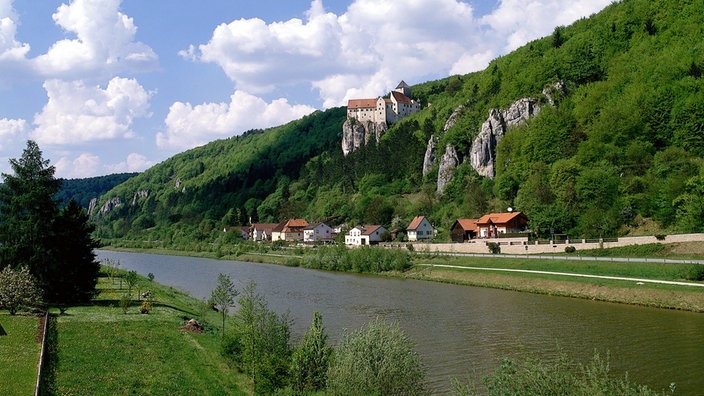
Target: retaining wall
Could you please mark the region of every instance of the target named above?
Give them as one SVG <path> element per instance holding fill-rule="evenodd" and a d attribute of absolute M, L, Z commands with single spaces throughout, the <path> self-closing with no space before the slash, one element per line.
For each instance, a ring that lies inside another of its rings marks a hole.
<path fill-rule="evenodd" d="M 462 253 L 490 253 L 486 245 L 491 242 L 498 243 L 501 248 L 501 253 L 516 254 L 564 253 L 565 246 L 574 246 L 578 251 L 592 249 L 607 248 L 656 243 L 666 243 L 704 241 L 704 233 L 696 234 L 681 234 L 667 235 L 662 241 L 653 236 L 592 239 L 580 239 L 561 241 L 529 241 L 525 238 L 476 239 L 463 243 L 426 243 L 420 242 L 410 243 L 416 251 Z M 407 243 L 388 243 L 383 246 L 406 247 Z"/>

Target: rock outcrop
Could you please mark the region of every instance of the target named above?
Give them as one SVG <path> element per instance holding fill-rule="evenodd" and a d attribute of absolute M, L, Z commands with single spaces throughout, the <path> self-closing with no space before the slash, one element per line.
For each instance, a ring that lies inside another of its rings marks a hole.
<path fill-rule="evenodd" d="M 437 164 L 437 160 L 436 147 L 438 142 L 438 138 L 435 134 L 429 139 L 424 158 L 423 167 L 423 176 L 426 176 L 429 171 Z M 464 105 L 459 105 L 453 112 L 448 119 L 447 119 L 443 128 L 443 133 L 447 132 L 451 128 L 455 125 L 456 122 L 464 108 Z"/>
<path fill-rule="evenodd" d="M 437 182 L 437 191 L 440 195 L 444 190 L 445 186 L 451 182 L 453 178 L 455 170 L 460 163 L 460 160 L 456 150 L 452 145 L 448 144 L 440 161 Z"/>
<path fill-rule="evenodd" d="M 133 198 L 131 205 L 135 207 L 139 199 L 143 198 L 147 198 L 149 194 L 147 190 L 142 190 L 134 193 Z"/>
<path fill-rule="evenodd" d="M 103 215 L 122 205 L 122 200 L 118 197 L 114 197 L 106 202 L 99 210 L 99 214 Z"/>
<path fill-rule="evenodd" d="M 355 119 L 347 119 L 344 123 L 342 129 L 342 149 L 345 156 L 366 144 L 373 138 L 378 143 L 382 135 L 388 128 L 387 124 L 383 122 L 377 123 L 370 121 L 365 121 L 361 122 Z"/>
<path fill-rule="evenodd" d="M 539 113 L 540 107 L 536 99 L 530 98 L 524 98 L 516 101 L 506 110 L 491 109 L 488 118 L 483 124 L 479 134 L 474 140 L 470 151 L 469 158 L 472 166 L 477 172 L 481 176 L 492 178 L 496 175 L 494 165 L 496 152 L 496 148 L 508 129 L 519 125 Z"/>
<path fill-rule="evenodd" d="M 98 203 L 98 198 L 93 198 L 89 203 L 88 212 L 88 216 L 92 216 L 93 212 L 95 209 Z"/>
<path fill-rule="evenodd" d="M 423 176 L 426 176 L 435 165 L 437 161 L 436 154 L 436 144 L 437 144 L 435 135 L 432 135 L 429 139 L 424 157 L 422 172 Z"/>

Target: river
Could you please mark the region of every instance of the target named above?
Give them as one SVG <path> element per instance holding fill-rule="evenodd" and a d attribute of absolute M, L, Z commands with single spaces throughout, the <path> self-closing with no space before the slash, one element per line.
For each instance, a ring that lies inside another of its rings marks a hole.
<path fill-rule="evenodd" d="M 187 257 L 105 251 L 97 251 L 99 259 L 109 258 L 120 262 L 119 269 L 134 270 L 143 275 L 153 273 L 157 282 L 175 287 L 201 299 L 208 298 L 216 285 L 218 273 L 229 274 L 240 290 L 250 281 L 256 281 L 258 293 L 266 297 L 270 308 L 280 313 L 288 311 L 293 319 L 292 336 L 294 345 L 310 325 L 314 311 L 320 311 L 332 342 L 338 341 L 345 329 L 355 330 L 376 317 L 396 322 L 418 343 L 416 348 L 429 368 L 429 385 L 437 394 L 449 391 L 452 377 L 478 379 L 492 372 L 503 358 L 541 357 L 548 360 L 555 359 L 559 348 L 575 360 L 586 363 L 596 351 L 603 355 L 609 352 L 612 372 L 621 375 L 627 372 L 630 380 L 661 390 L 675 382 L 678 395 L 704 395 L 704 315 L 700 314 L 491 289 L 391 278 L 319 271 L 273 265 Z"/>

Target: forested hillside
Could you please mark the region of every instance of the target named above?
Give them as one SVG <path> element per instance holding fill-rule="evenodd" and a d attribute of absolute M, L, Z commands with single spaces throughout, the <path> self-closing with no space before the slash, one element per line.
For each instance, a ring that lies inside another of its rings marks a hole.
<path fill-rule="evenodd" d="M 98 197 L 132 177 L 138 175 L 138 173 L 122 173 L 81 179 L 61 179 L 61 186 L 56 196 L 57 199 L 64 205 L 68 204 L 71 199 L 75 200 L 81 206 L 88 208 L 91 200 Z"/>
<path fill-rule="evenodd" d="M 600 13 L 567 27 L 556 27 L 554 33 L 493 61 L 485 71 L 412 86 L 412 97 L 422 100 L 423 110 L 391 126 L 378 144 L 372 142 L 343 157 L 339 137 L 346 109 L 338 108 L 316 113 L 283 126 L 219 141 L 179 154 L 118 186 L 101 198 L 101 205 L 117 197 L 122 204 L 104 214 L 93 213 L 100 238 L 124 237 L 177 242 L 181 240 L 212 240 L 220 236 L 222 227 L 255 221 L 272 222 L 292 217 L 352 224 L 382 224 L 393 228 L 404 227 L 415 215 L 426 214 L 444 232 L 457 218 L 474 217 L 512 207 L 527 214 L 531 229 L 541 236 L 552 231 L 585 237 L 654 232 L 659 233 L 704 231 L 704 51 L 704 1 L 626 0 L 612 4 Z M 493 153 L 495 176 L 480 176 L 471 164 L 472 145 L 492 109 L 506 109 L 520 98 L 534 98 L 542 111 L 522 124 L 507 131 Z M 422 172 L 428 141 L 434 141 L 437 159 L 452 149 L 459 159 L 440 195 L 437 191 L 440 161 L 432 162 L 430 171 Z M 561 82 L 564 89 L 547 98 L 542 91 Z M 454 112 L 453 124 L 445 125 Z"/>

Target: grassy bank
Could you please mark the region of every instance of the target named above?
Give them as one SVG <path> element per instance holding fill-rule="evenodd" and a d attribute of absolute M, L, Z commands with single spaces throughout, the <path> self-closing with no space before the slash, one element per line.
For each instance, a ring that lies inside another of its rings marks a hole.
<path fill-rule="evenodd" d="M 34 393 L 37 376 L 37 367 L 41 346 L 37 341 L 37 333 L 39 318 L 35 316 L 28 316 L 18 315 L 10 316 L 7 311 L 0 311 L 0 335 L 0 351 L 0 395 L 30 395 Z"/>
<path fill-rule="evenodd" d="M 118 282 L 113 283 L 109 278 L 101 278 L 99 283 L 100 295 L 92 305 L 69 308 L 64 316 L 55 312 L 55 329 L 52 390 L 54 394 L 100 395 L 139 394 L 143 395 L 186 394 L 235 395 L 248 393 L 249 385 L 245 377 L 229 366 L 219 353 L 220 337 L 217 327 L 209 323 L 218 323 L 216 315 L 201 302 L 171 288 L 140 278 L 139 289 L 152 291 L 152 311 L 147 314 L 140 313 L 139 302 L 132 302 L 125 313 L 119 302 L 127 290 L 125 285 L 121 290 Z M 205 333 L 199 334 L 183 331 L 184 320 L 195 318 L 205 324 Z"/>

